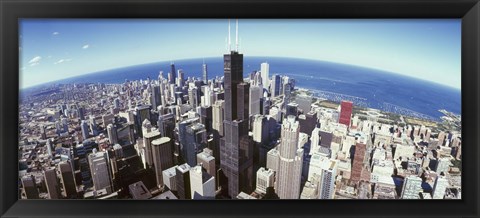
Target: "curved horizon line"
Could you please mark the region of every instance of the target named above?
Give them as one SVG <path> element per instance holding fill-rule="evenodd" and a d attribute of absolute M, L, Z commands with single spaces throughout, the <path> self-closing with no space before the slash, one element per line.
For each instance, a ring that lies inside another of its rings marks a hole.
<path fill-rule="evenodd" d="M 346 63 L 342 62 L 338 62 L 320 59 L 316 59 L 299 57 L 277 56 L 244 56 L 247 58 L 277 58 L 294 59 L 311 61 L 320 62 L 325 62 L 330 63 L 350 66 L 368 69 L 394 74 L 402 76 L 419 80 L 427 81 L 432 83 L 446 87 L 460 91 L 461 91 L 461 87 L 456 87 L 434 81 L 403 74 L 401 73 L 391 71 L 384 69 L 366 66 Z M 111 68 L 99 70 L 92 72 L 82 74 L 69 77 L 62 78 L 55 80 L 47 82 L 32 85 L 20 88 L 20 90 L 25 89 L 31 88 L 49 83 L 53 83 L 59 81 L 76 78 L 78 77 L 101 73 L 114 70 L 138 66 L 154 64 L 174 61 L 174 62 L 179 61 L 183 61 L 201 59 L 219 59 L 223 57 L 211 56 L 209 57 L 201 57 L 187 58 L 167 60 L 151 62 L 139 63 L 140 64 L 127 65 Z M 267 63 L 267 60 L 263 61 Z"/>

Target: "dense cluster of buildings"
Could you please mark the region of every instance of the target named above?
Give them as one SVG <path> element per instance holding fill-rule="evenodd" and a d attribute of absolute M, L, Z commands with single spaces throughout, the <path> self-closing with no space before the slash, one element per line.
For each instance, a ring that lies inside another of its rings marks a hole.
<path fill-rule="evenodd" d="M 295 87 L 295 80 L 277 74 L 269 76 L 269 63 L 261 63 L 260 70 L 243 77 L 243 55 L 236 49 L 224 54 L 224 77 L 208 78 L 207 64 L 202 64 L 202 79 L 188 77 L 172 63 L 166 78 L 162 71 L 157 79 L 126 81 L 121 84 L 77 84 L 55 85 L 51 91 L 24 97 L 20 105 L 19 172 L 19 196 L 25 199 L 245 199 L 461 199 L 461 130 L 443 130 L 435 126 L 413 125 L 397 120 L 379 119 L 356 110 L 352 102 L 344 101 L 325 106 L 322 99 L 316 99 Z"/>

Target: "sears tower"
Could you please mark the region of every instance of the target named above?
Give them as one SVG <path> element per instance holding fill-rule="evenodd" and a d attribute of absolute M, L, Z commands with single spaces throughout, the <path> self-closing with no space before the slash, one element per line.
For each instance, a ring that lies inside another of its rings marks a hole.
<path fill-rule="evenodd" d="M 225 98 L 224 137 L 220 139 L 220 162 L 221 168 L 228 181 L 228 186 L 226 183 L 221 187 L 228 191 L 228 195 L 233 198 L 243 191 L 248 193 L 252 191 L 253 173 L 253 141 L 248 135 L 248 121 L 249 83 L 243 82 L 243 54 L 238 53 L 238 19 L 236 25 L 236 48 L 233 52 L 230 48 L 230 21 L 229 24 L 229 34 L 228 41 L 229 53 L 224 55 L 224 80 Z"/>

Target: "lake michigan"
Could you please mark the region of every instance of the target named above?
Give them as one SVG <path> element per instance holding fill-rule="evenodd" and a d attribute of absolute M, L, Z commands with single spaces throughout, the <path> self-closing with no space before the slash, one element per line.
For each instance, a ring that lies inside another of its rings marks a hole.
<path fill-rule="evenodd" d="M 438 120 L 443 114 L 437 110 L 442 109 L 461 115 L 461 90 L 431 82 L 401 75 L 394 73 L 356 66 L 322 61 L 290 58 L 266 57 L 252 57 L 244 56 L 244 77 L 256 70 L 260 70 L 261 62 L 268 62 L 270 67 L 270 77 L 275 74 L 286 75 L 296 80 L 296 87 L 312 90 L 317 96 L 335 100 L 343 99 L 352 101 L 359 106 L 367 107 L 404 114 L 415 114 L 420 117 Z M 115 69 L 93 73 L 57 81 L 54 83 L 122 83 L 126 80 L 157 79 L 160 71 L 164 72 L 165 78 L 170 69 L 170 61 L 164 61 Z M 209 79 L 219 76 L 223 76 L 223 57 L 214 58 L 179 60 L 174 62 L 177 70 L 182 69 L 186 77 L 201 77 L 203 60 L 208 66 L 208 75 Z"/>

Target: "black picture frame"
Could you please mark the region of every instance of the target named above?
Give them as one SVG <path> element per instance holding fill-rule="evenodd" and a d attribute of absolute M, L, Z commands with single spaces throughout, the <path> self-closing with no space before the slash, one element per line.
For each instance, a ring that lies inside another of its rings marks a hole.
<path fill-rule="evenodd" d="M 260 0 L 227 1 L 209 0 L 165 0 L 157 1 L 143 0 L 139 1 L 77 0 L 0 0 L 1 26 L 0 95 L 0 213 L 2 217 L 192 217 L 200 216 L 207 217 L 391 217 L 479 217 L 479 160 L 480 155 L 478 147 L 480 140 L 479 97 L 480 51 L 480 4 L 478 0 L 329 0 L 300 1 Z M 172 200 L 162 201 L 138 200 L 18 200 L 17 150 L 18 138 L 18 87 L 19 82 L 18 19 L 23 18 L 227 18 L 235 18 L 462 18 L 462 115 L 463 155 L 462 200 L 409 200 L 403 201 L 393 200 L 331 200 L 327 201 L 315 200 L 243 200 L 192 201 Z"/>

